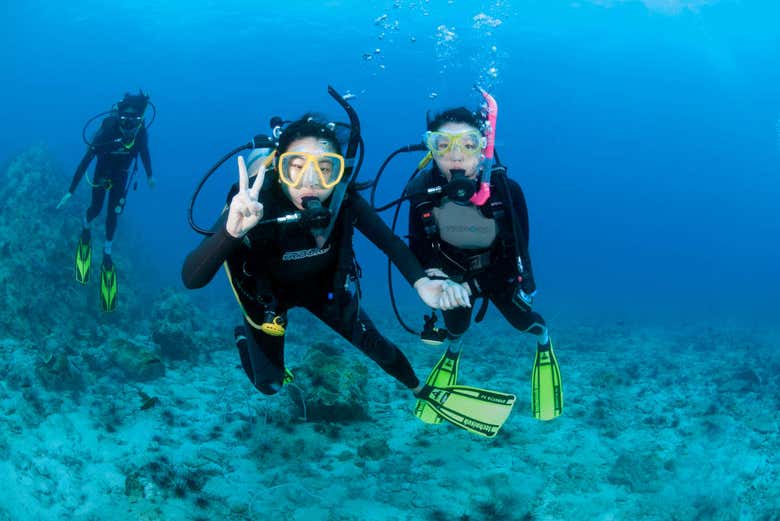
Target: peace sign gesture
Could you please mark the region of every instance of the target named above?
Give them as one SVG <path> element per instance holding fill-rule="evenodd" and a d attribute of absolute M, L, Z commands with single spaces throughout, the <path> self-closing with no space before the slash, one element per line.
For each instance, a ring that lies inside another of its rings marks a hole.
<path fill-rule="evenodd" d="M 226 226 L 227 233 L 236 238 L 241 238 L 263 218 L 263 205 L 258 200 L 259 193 L 264 181 L 265 173 L 265 167 L 261 166 L 250 189 L 249 178 L 244 158 L 240 155 L 238 159 L 239 181 L 239 191 L 231 200 Z"/>

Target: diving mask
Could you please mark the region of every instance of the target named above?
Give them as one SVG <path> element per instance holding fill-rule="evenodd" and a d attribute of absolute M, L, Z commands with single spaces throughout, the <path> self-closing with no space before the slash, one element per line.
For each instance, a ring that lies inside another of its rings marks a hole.
<path fill-rule="evenodd" d="M 477 130 L 469 130 L 458 133 L 453 133 L 437 131 L 427 131 L 423 136 L 423 140 L 428 149 L 435 155 L 440 156 L 445 154 L 453 150 L 457 147 L 465 154 L 471 156 L 478 156 L 487 145 L 487 139 Z"/>
<path fill-rule="evenodd" d="M 130 132 L 134 131 L 139 128 L 143 121 L 143 116 L 134 114 L 121 114 L 118 116 L 120 129 L 124 131 Z"/>
<path fill-rule="evenodd" d="M 344 157 L 339 154 L 333 153 L 312 154 L 305 152 L 284 152 L 279 158 L 279 170 L 280 180 L 289 187 L 298 187 L 305 183 L 316 183 L 325 189 L 329 189 L 338 184 L 344 174 L 345 164 Z M 316 175 L 315 179 L 310 178 Z"/>

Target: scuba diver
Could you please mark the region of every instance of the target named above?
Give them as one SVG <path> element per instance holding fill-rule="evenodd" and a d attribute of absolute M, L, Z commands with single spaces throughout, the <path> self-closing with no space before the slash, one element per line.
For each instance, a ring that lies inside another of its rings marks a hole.
<path fill-rule="evenodd" d="M 206 179 L 225 161 L 241 150 L 254 149 L 246 158 L 238 156 L 239 182 L 231 187 L 222 214 L 208 233 L 194 225 L 190 206 L 190 223 L 196 231 L 209 235 L 185 259 L 181 278 L 188 289 L 204 287 L 223 265 L 244 317 L 244 324 L 235 328 L 235 337 L 242 368 L 255 388 L 267 396 L 278 393 L 294 376 L 285 368 L 284 351 L 288 309 L 302 306 L 366 355 L 435 410 L 443 409 L 461 427 L 473 431 L 467 421 L 484 422 L 511 411 L 514 396 L 460 386 L 428 386 L 420 382 L 406 356 L 380 333 L 360 305 L 359 269 L 351 243 L 355 227 L 387 255 L 428 306 L 445 311 L 469 305 L 468 289 L 449 280 L 430 280 L 405 243 L 393 233 L 352 186 L 360 163 L 353 165 L 360 138 L 358 114 L 331 86 L 328 91 L 349 115 L 350 124 L 329 123 L 309 113 L 291 123 L 272 118 L 273 137 L 259 136 L 226 156 L 208 172 L 193 196 L 193 204 Z M 345 155 L 336 130 L 339 124 L 351 130 Z"/>
<path fill-rule="evenodd" d="M 532 307 L 536 288 L 528 248 L 529 229 L 528 212 L 522 189 L 508 174 L 495 155 L 496 101 L 485 91 L 477 86 L 486 103 L 484 110 L 475 113 L 463 107 L 446 110 L 428 121 L 422 146 L 407 146 L 393 153 L 384 164 L 373 184 L 371 203 L 382 170 L 396 153 L 423 150 L 428 152 L 406 185 L 402 198 L 376 210 L 383 210 L 397 205 L 394 228 L 402 200 L 409 200 L 409 245 L 430 278 L 442 277 L 456 281 L 468 289 L 471 303 L 481 296 L 482 304 L 475 318 L 477 322 L 483 320 L 489 300 L 515 329 L 536 336 L 537 350 L 532 376 L 532 412 L 536 419 L 549 420 L 561 415 L 563 404 L 560 371 L 544 319 Z M 447 349 L 426 380 L 429 385 L 452 385 L 456 383 L 463 335 L 469 327 L 472 311 L 471 305 L 443 311 L 445 329 L 435 327 L 436 314 L 427 315 L 421 337 L 422 341 L 431 345 L 447 344 Z M 426 423 L 439 423 L 442 419 L 426 402 L 418 400 L 414 414 Z M 400 320 L 408 331 L 416 332 Z M 431 167 L 423 171 L 432 158 Z"/>
<path fill-rule="evenodd" d="M 72 196 L 93 159 L 98 157 L 92 180 L 87 179 L 92 188 L 91 203 L 84 216 L 82 230 L 78 243 L 75 264 L 76 280 L 85 286 L 90 279 L 92 254 L 90 223 L 99 215 L 108 191 L 108 209 L 106 218 L 105 241 L 101 266 L 100 288 L 101 306 L 104 311 L 113 311 L 117 303 L 117 279 L 116 270 L 111 258 L 112 244 L 119 214 L 123 211 L 130 186 L 137 169 L 137 160 L 140 155 L 147 177 L 148 186 L 155 187 L 148 144 L 147 124 L 143 118 L 148 106 L 155 107 L 149 100 L 149 96 L 140 91 L 136 95 L 128 93 L 108 111 L 96 115 L 85 124 L 82 136 L 88 147 L 76 170 L 69 188 L 55 208 L 61 209 Z M 86 138 L 87 129 L 92 121 L 106 115 L 92 140 Z"/>

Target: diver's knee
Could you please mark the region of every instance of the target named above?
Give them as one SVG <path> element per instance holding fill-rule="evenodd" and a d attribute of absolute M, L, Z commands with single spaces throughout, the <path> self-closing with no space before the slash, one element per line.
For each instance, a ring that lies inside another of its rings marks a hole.
<path fill-rule="evenodd" d="M 274 381 L 272 382 L 254 382 L 253 384 L 256 389 L 265 395 L 275 395 L 280 391 L 282 387 L 282 383 Z"/>
<path fill-rule="evenodd" d="M 394 364 L 400 358 L 404 356 L 395 344 L 392 343 L 383 336 L 374 328 L 369 328 L 359 334 L 353 336 L 352 343 L 373 359 L 383 367 Z"/>
<path fill-rule="evenodd" d="M 545 325 L 538 323 L 534 323 L 524 331 L 536 336 L 543 336 L 547 334 L 547 329 Z"/>
<path fill-rule="evenodd" d="M 448 339 L 456 339 L 460 337 L 465 334 L 468 329 L 470 324 L 468 322 L 462 323 L 457 322 L 452 324 L 445 324 L 448 334 Z"/>
<path fill-rule="evenodd" d="M 521 315 L 511 315 L 507 317 L 511 325 L 520 332 L 527 333 L 537 336 L 546 335 L 547 331 L 546 323 L 542 316 L 538 313 L 532 311 Z"/>

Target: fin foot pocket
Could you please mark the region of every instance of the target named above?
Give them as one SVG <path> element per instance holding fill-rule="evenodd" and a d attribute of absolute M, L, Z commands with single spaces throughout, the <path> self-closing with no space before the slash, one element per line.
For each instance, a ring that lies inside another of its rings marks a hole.
<path fill-rule="evenodd" d="M 80 236 L 75 257 L 75 273 L 76 279 L 80 284 L 85 285 L 88 283 L 91 273 L 91 263 L 92 255 L 90 229 L 85 229 Z"/>
<path fill-rule="evenodd" d="M 444 387 L 455 385 L 457 380 L 460 354 L 460 351 L 454 353 L 448 349 L 443 355 L 434 367 L 426 380 L 426 386 Z M 436 424 L 441 423 L 442 417 L 431 407 L 427 404 L 425 400 L 419 399 L 415 405 L 414 414 L 422 421 L 429 424 Z"/>
<path fill-rule="evenodd" d="M 117 292 L 118 288 L 116 271 L 110 256 L 105 255 L 101 267 L 101 275 L 100 294 L 101 306 L 104 312 L 111 312 L 115 310 L 117 303 Z"/>
<path fill-rule="evenodd" d="M 543 421 L 551 420 L 561 415 L 563 410 L 563 404 L 562 381 L 559 366 L 553 350 L 552 341 L 538 346 L 532 373 L 532 411 L 534 418 Z"/>

